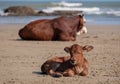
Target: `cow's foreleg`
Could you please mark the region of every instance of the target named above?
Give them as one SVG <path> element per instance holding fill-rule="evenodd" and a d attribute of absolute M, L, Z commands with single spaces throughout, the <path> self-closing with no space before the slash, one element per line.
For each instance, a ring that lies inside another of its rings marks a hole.
<path fill-rule="evenodd" d="M 68 34 L 61 33 L 60 36 L 60 40 L 65 41 L 75 41 L 77 39 L 75 37 Z"/>

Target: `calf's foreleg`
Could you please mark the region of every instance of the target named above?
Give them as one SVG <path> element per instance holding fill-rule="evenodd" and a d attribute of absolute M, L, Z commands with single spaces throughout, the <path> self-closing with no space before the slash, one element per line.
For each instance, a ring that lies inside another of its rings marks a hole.
<path fill-rule="evenodd" d="M 64 73 L 63 71 L 63 76 L 67 77 L 71 77 L 75 75 L 74 71 L 71 69 L 66 70 Z"/>

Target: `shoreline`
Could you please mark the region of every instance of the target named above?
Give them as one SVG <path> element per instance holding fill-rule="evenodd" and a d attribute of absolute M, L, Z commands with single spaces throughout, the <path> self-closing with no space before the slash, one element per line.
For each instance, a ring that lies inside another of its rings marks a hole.
<path fill-rule="evenodd" d="M 91 23 L 87 23 L 86 26 L 100 26 L 98 25 L 103 26 L 120 26 L 120 24 L 99 24 Z M 31 22 L 27 23 L 0 23 L 0 26 L 13 25 L 26 25 L 30 23 Z"/>

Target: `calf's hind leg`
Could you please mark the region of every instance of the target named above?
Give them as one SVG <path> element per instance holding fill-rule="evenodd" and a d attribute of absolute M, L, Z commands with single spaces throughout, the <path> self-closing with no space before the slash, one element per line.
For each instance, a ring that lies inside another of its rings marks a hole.
<path fill-rule="evenodd" d="M 50 70 L 49 71 L 49 75 L 51 75 L 53 77 L 62 77 L 62 74 L 60 72 L 56 72 L 52 69 Z"/>
<path fill-rule="evenodd" d="M 63 75 L 59 72 L 56 72 L 56 71 L 60 65 L 60 63 L 53 63 L 52 62 L 51 67 L 49 70 L 48 74 L 54 77 L 61 77 Z"/>

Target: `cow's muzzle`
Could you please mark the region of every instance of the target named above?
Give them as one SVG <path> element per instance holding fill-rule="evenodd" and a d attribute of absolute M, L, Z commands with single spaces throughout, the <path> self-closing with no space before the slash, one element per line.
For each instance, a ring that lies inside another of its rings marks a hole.
<path fill-rule="evenodd" d="M 86 26 L 83 26 L 81 30 L 78 32 L 77 31 L 77 35 L 79 35 L 83 33 L 83 34 L 86 33 L 87 33 L 87 29 Z"/>

